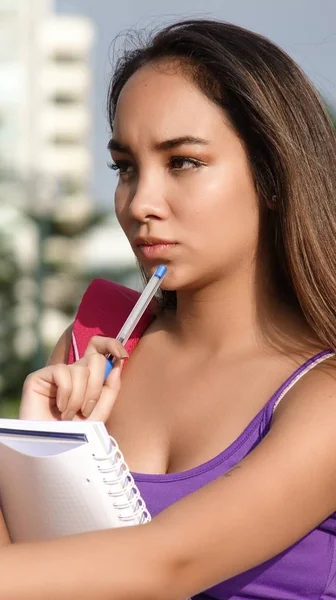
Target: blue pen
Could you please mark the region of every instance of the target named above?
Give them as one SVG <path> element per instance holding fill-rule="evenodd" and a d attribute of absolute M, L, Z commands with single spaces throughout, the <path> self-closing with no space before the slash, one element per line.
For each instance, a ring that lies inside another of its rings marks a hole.
<path fill-rule="evenodd" d="M 166 275 L 167 269 L 164 265 L 159 265 L 143 291 L 134 307 L 126 321 L 122 327 L 116 338 L 120 342 L 125 345 L 147 307 L 161 284 L 164 277 Z M 111 355 L 106 358 L 106 365 L 104 379 L 106 380 L 113 367 L 113 358 Z"/>

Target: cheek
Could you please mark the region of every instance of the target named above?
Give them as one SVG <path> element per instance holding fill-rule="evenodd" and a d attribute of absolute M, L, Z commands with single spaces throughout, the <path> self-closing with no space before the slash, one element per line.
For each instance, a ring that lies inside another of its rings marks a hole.
<path fill-rule="evenodd" d="M 258 210 L 258 202 L 252 177 L 247 169 L 228 163 L 226 166 L 218 165 L 204 170 L 192 183 L 188 190 L 181 205 L 181 209 L 190 214 L 202 214 L 202 218 L 213 220 L 219 218 L 242 219 L 248 214 L 254 215 Z"/>
<path fill-rule="evenodd" d="M 124 230 L 127 225 L 127 199 L 125 194 L 121 188 L 117 186 L 114 197 L 114 205 L 116 217 L 119 223 Z"/>
<path fill-rule="evenodd" d="M 185 219 L 189 222 L 190 231 L 198 233 L 198 243 L 203 239 L 208 248 L 218 247 L 218 250 L 231 248 L 231 250 L 256 245 L 259 231 L 259 215 L 258 200 L 252 178 L 247 170 L 227 167 L 214 168 L 210 176 L 210 172 L 199 179 L 197 187 L 193 196 L 189 195 L 183 207 Z"/>

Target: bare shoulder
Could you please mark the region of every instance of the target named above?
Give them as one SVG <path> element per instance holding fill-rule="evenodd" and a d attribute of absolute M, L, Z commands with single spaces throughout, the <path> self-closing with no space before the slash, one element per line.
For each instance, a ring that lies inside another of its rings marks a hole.
<path fill-rule="evenodd" d="M 70 348 L 72 332 L 72 323 L 63 333 L 57 343 L 49 359 L 47 364 L 50 365 L 61 363 L 66 363 L 67 361 L 68 353 Z"/>
<path fill-rule="evenodd" d="M 332 357 L 316 366 L 303 376 L 283 398 L 274 413 L 269 436 L 277 448 L 277 441 L 288 445 L 287 449 L 283 448 L 284 456 L 290 458 L 290 449 L 295 452 L 301 447 L 307 461 L 306 467 L 301 466 L 301 472 L 307 472 L 315 470 L 313 464 L 327 483 L 328 479 L 332 511 L 336 510 L 336 480 L 333 484 L 336 474 L 336 358 Z"/>
<path fill-rule="evenodd" d="M 304 375 L 283 398 L 274 413 L 272 427 L 278 423 L 289 418 L 295 418 L 296 413 L 301 420 L 304 413 L 307 419 L 312 414 L 316 416 L 319 414 L 327 416 L 330 412 L 330 418 L 335 419 L 334 426 L 336 425 L 336 355 L 317 365 Z"/>

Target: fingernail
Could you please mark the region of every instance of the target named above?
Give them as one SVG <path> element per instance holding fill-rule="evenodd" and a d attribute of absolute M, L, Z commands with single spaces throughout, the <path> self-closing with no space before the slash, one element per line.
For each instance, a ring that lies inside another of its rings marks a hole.
<path fill-rule="evenodd" d="M 94 401 L 89 401 L 85 407 L 81 411 L 84 417 L 89 417 L 91 414 L 96 404 L 96 401 L 92 400 Z"/>
<path fill-rule="evenodd" d="M 62 414 L 62 419 L 65 420 L 72 420 L 74 417 L 76 413 L 74 411 L 70 411 L 70 412 Z"/>
<path fill-rule="evenodd" d="M 60 396 L 57 400 L 56 404 L 59 411 L 61 413 L 65 410 L 66 406 L 66 399 L 61 397 Z"/>

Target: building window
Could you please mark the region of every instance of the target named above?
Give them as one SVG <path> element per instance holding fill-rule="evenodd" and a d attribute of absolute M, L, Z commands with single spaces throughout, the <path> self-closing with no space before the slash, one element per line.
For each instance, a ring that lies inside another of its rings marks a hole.
<path fill-rule="evenodd" d="M 64 93 L 56 93 L 58 94 L 54 94 L 51 98 L 51 101 L 57 104 L 62 105 L 69 105 L 77 103 L 77 99 Z"/>
<path fill-rule="evenodd" d="M 76 137 L 72 137 L 68 135 L 66 135 L 56 134 L 50 138 L 50 142 L 55 145 L 59 145 L 72 146 L 78 145 L 82 141 Z"/>
<path fill-rule="evenodd" d="M 58 52 L 53 54 L 52 59 L 55 63 L 60 64 L 81 64 L 84 62 L 82 57 L 75 54 L 73 54 L 66 52 Z"/>

